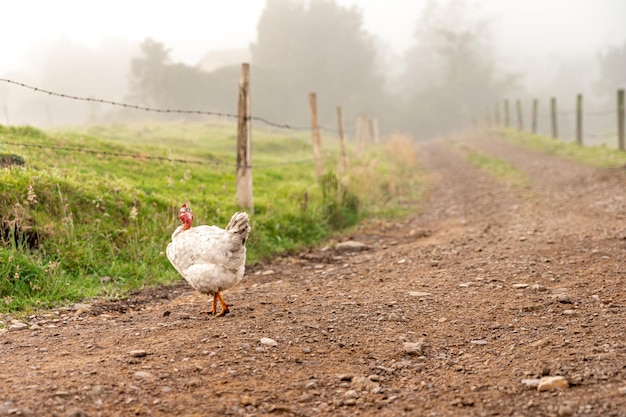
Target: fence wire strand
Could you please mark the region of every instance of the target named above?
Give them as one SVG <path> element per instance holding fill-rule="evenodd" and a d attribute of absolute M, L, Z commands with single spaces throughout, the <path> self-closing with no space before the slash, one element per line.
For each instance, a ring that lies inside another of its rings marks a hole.
<path fill-rule="evenodd" d="M 79 96 L 60 93 L 29 85 L 24 83 L 4 78 L 0 78 L 0 82 L 11 84 L 37 92 L 57 97 L 79 101 L 106 104 L 119 107 L 142 111 L 169 114 L 180 114 L 201 115 L 214 116 L 235 119 L 239 119 L 238 115 L 230 113 L 196 110 L 174 109 L 168 109 L 156 108 L 132 104 L 118 102 L 110 100 Z M 310 127 L 300 127 L 289 124 L 270 121 L 266 118 L 252 115 L 249 119 L 253 121 L 257 121 L 273 127 L 289 130 L 300 131 L 307 131 L 311 129 Z M 337 130 L 320 126 L 319 129 L 329 133 L 338 134 Z"/>

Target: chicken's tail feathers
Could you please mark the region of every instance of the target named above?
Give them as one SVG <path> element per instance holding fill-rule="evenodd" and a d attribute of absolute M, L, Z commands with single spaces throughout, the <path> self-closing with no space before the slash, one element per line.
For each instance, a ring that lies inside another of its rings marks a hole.
<path fill-rule="evenodd" d="M 232 233 L 241 235 L 243 239 L 242 243 L 245 244 L 251 229 L 249 225 L 249 218 L 246 212 L 236 212 L 232 217 L 226 228 L 226 230 Z"/>

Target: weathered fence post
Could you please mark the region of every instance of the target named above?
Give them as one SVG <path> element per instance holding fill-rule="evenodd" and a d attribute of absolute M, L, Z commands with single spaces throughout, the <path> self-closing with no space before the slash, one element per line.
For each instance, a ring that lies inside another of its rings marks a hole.
<path fill-rule="evenodd" d="M 535 134 L 537 133 L 538 110 L 538 100 L 534 98 L 533 102 L 532 111 L 532 133 Z"/>
<path fill-rule="evenodd" d="M 552 137 L 556 139 L 558 136 L 557 115 L 557 102 L 555 97 L 552 97 L 550 103 L 551 103 L 550 107 L 551 115 L 551 127 Z"/>
<path fill-rule="evenodd" d="M 624 151 L 625 149 L 625 120 L 626 114 L 624 94 L 624 89 L 619 89 L 617 92 L 617 102 L 618 122 L 618 149 Z"/>
<path fill-rule="evenodd" d="M 498 127 L 498 129 L 501 125 L 500 104 L 501 103 L 497 102 L 495 104 L 495 119 L 496 127 Z"/>
<path fill-rule="evenodd" d="M 583 143 L 583 134 L 582 130 L 583 124 L 582 120 L 583 116 L 583 98 L 582 94 L 577 94 L 576 115 L 576 140 L 577 144 L 582 145 Z"/>
<path fill-rule="evenodd" d="M 321 152 L 321 139 L 319 126 L 318 122 L 317 105 L 316 93 L 310 93 L 309 96 L 312 136 L 312 138 L 316 175 L 316 179 L 319 181 L 323 173 L 323 162 Z"/>
<path fill-rule="evenodd" d="M 250 96 L 250 71 L 248 63 L 243 63 L 241 70 L 241 77 L 239 85 L 238 108 L 238 128 L 237 151 L 236 193 L 237 205 L 253 213 L 252 169 L 251 162 L 251 119 Z"/>
<path fill-rule="evenodd" d="M 504 114 L 505 112 L 504 118 L 505 128 L 508 128 L 510 124 L 509 102 L 507 98 L 505 101 L 504 99 Z"/>
<path fill-rule="evenodd" d="M 523 131 L 523 118 L 521 102 L 518 98 L 516 101 L 517 114 L 518 128 L 519 131 Z"/>
<path fill-rule="evenodd" d="M 374 144 L 378 144 L 380 140 L 379 125 L 379 123 L 378 118 L 374 117 L 375 118 L 370 119 L 371 132 L 371 136 Z"/>
<path fill-rule="evenodd" d="M 348 167 L 347 153 L 346 148 L 346 142 L 343 125 L 342 111 L 341 106 L 338 106 L 337 109 L 338 131 L 339 135 L 341 156 L 340 163 L 340 171 L 341 175 L 345 175 L 347 171 Z"/>

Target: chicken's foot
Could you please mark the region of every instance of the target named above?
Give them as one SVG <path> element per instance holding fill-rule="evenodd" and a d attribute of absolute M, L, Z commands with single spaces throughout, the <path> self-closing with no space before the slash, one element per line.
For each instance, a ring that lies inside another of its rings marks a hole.
<path fill-rule="evenodd" d="M 228 312 L 229 314 L 229 308 L 228 310 L 229 305 L 225 303 L 225 302 L 220 292 L 219 291 L 216 293 L 216 297 L 218 298 L 221 305 L 221 312 L 216 315 L 216 317 L 220 317 L 225 316 Z"/>

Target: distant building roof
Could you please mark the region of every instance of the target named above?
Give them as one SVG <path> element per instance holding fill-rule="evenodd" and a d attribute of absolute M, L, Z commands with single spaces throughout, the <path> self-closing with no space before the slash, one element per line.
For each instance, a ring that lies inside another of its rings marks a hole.
<path fill-rule="evenodd" d="M 235 65 L 250 61 L 251 55 L 249 48 L 241 48 L 239 49 L 233 49 L 215 50 L 207 52 L 198 64 L 198 68 L 208 72 L 210 72 L 222 67 Z"/>

